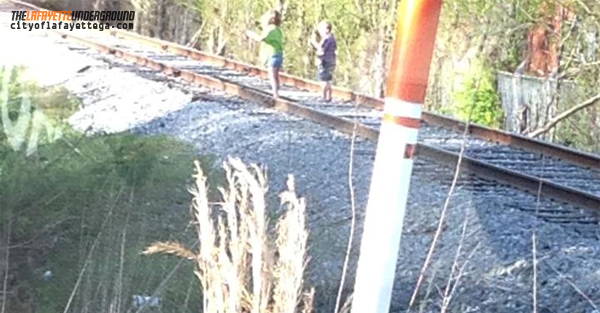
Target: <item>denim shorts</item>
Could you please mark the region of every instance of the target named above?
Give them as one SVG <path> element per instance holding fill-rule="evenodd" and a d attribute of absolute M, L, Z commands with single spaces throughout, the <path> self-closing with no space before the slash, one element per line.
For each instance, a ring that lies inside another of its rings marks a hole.
<path fill-rule="evenodd" d="M 335 64 L 331 64 L 323 62 L 321 62 L 318 67 L 318 78 L 320 81 L 324 81 L 328 82 L 332 80 L 333 78 L 333 73 L 335 69 Z"/>
<path fill-rule="evenodd" d="M 279 53 L 271 56 L 268 60 L 267 65 L 272 68 L 280 68 L 282 67 L 283 59 L 283 54 Z"/>

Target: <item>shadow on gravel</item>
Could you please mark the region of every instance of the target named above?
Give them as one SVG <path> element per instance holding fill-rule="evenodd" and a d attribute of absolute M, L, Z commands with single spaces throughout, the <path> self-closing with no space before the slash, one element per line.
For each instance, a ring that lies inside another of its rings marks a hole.
<path fill-rule="evenodd" d="M 298 193 L 307 199 L 307 221 L 311 232 L 309 240 L 311 261 L 308 266 L 308 284 L 316 287 L 317 312 L 331 312 L 334 305 L 350 227 L 351 215 L 349 179 L 350 139 L 324 127 L 232 98 L 208 95 L 181 108 L 137 127 L 132 132 L 150 135 L 165 134 L 193 143 L 199 154 L 215 154 L 221 161 L 228 156 L 240 157 L 244 162 L 261 164 L 268 167 L 270 213 L 274 217 L 280 214 L 278 194 L 282 191 L 288 174 L 295 175 Z M 450 206 L 439 244 L 417 299 L 418 306 L 438 310 L 462 236 L 463 224 L 466 218 L 468 222 L 458 263 L 465 266 L 451 306 L 456 312 L 519 312 L 530 311 L 531 302 L 532 248 L 532 227 L 539 226 L 538 256 L 551 258 L 574 245 L 579 238 L 572 226 L 547 223 L 534 217 L 535 198 L 525 193 L 471 176 L 465 175 L 459 182 Z M 415 165 L 400 253 L 391 312 L 405 312 L 437 226 L 441 210 L 451 184 L 454 169 L 420 156 Z M 358 140 L 354 151 L 353 182 L 356 193 L 357 225 L 361 225 L 367 198 L 375 146 L 370 142 Z M 547 293 L 540 298 L 540 307 L 548 312 L 562 294 L 566 287 L 559 288 L 555 273 L 541 263 L 540 270 L 549 279 L 540 278 L 540 290 Z M 351 290 L 362 228 L 356 230 L 347 288 Z M 120 66 L 147 79 L 165 81 L 164 76 Z M 560 205 L 543 200 L 540 206 L 549 210 Z M 185 90 L 194 93 L 194 88 L 178 85 Z M 573 264 L 585 265 L 583 260 Z M 552 261 L 564 263 L 561 258 Z M 452 276 L 452 283 L 456 282 L 456 276 Z"/>

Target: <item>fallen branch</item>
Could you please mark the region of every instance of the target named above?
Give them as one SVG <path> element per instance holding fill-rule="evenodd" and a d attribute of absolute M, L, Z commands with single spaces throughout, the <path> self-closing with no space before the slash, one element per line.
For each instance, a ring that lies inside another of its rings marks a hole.
<path fill-rule="evenodd" d="M 545 125 L 533 131 L 529 135 L 529 137 L 534 138 L 546 133 L 552 129 L 558 123 L 572 115 L 581 110 L 591 106 L 597 103 L 600 99 L 600 93 L 596 95 L 573 107 L 561 113 L 553 118 Z"/>

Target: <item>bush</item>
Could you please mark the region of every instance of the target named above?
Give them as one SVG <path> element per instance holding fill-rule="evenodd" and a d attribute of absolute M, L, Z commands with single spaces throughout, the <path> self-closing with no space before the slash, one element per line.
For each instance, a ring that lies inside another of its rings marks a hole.
<path fill-rule="evenodd" d="M 76 110 L 78 101 L 68 95 L 66 89 L 59 87 L 53 87 L 41 88 L 33 82 L 23 78 L 25 67 L 1 67 L 0 72 L 0 104 L 1 110 L 0 127 L 0 144 L 11 147 L 14 151 L 24 151 L 29 156 L 35 153 L 39 146 L 53 142 L 61 137 L 64 129 L 68 128 L 65 120 Z"/>
<path fill-rule="evenodd" d="M 454 103 L 449 110 L 452 114 L 461 119 L 466 120 L 470 118 L 471 122 L 491 127 L 498 128 L 502 125 L 503 121 L 504 115 L 500 99 L 495 87 L 496 82 L 494 72 L 489 68 L 482 66 L 474 66 L 474 72 L 467 78 L 463 89 L 455 93 L 454 98 Z"/>

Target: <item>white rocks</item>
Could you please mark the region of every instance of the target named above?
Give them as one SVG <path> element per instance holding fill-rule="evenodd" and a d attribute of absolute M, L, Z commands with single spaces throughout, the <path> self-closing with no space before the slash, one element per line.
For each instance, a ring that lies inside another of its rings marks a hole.
<path fill-rule="evenodd" d="M 213 94 L 215 101 L 204 99 L 191 103 L 192 93 L 207 91 L 175 82 L 166 83 L 161 75 L 154 76 L 161 82 L 149 80 L 154 75 L 116 61 L 110 70 L 108 65 L 88 56 L 91 50 L 68 50 L 65 45 L 53 47 L 46 38 L 35 39 L 38 50 L 58 49 L 62 52 L 39 56 L 49 63 L 61 63 L 56 57 L 79 60 L 69 73 L 75 73 L 65 86 L 83 99 L 83 108 L 69 119 L 76 129 L 82 130 L 92 125 L 94 132 L 117 132 L 129 130 L 143 134 L 165 134 L 191 142 L 203 154 L 216 154 L 221 160 L 230 155 L 269 166 L 270 200 L 272 207 L 278 207 L 277 193 L 283 189 L 288 174 L 295 174 L 298 192 L 307 197 L 307 224 L 311 231 L 308 284 L 317 284 L 318 312 L 332 311 L 346 248 L 350 221 L 350 205 L 348 179 L 350 138 L 318 125 L 234 99 Z M 535 197 L 513 189 L 484 182 L 470 176 L 463 176 L 451 201 L 446 222 L 447 227 L 443 232 L 430 269 L 436 269 L 435 275 L 429 270 L 422 290 L 432 289 L 425 310 L 435 312 L 440 300 L 435 288 L 446 286 L 451 271 L 464 220 L 468 218 L 468 235 L 464 239 L 460 264 L 470 262 L 451 305 L 451 311 L 472 312 L 529 312 L 531 300 L 532 229 L 536 226 L 539 251 L 538 273 L 540 278 L 539 301 L 540 310 L 552 307 L 555 312 L 590 312 L 587 300 L 574 296 L 570 286 L 544 262 L 551 262 L 584 291 L 592 292 L 598 284 L 600 263 L 600 245 L 596 239 L 577 234 L 578 224 L 552 224 L 536 218 L 528 211 L 535 207 Z M 429 226 L 436 225 L 452 178 L 453 170 L 421 157 L 415 163 L 405 228 L 401 244 L 392 312 L 404 312 L 434 234 Z M 350 271 L 352 277 L 360 238 L 361 220 L 366 202 L 375 147 L 371 142 L 357 141 L 353 167 L 358 220 Z M 162 299 L 136 294 L 132 299 L 134 306 L 160 306 Z M 544 200 L 539 204 L 542 209 L 571 208 Z M 75 72 L 88 65 L 89 69 L 80 73 Z M 477 247 L 475 253 L 468 259 L 468 255 Z"/>
<path fill-rule="evenodd" d="M 53 275 L 52 271 L 50 270 L 46 270 L 42 275 L 42 279 L 47 281 L 51 279 L 52 279 Z"/>
<path fill-rule="evenodd" d="M 132 297 L 133 301 L 133 305 L 135 308 L 148 307 L 153 308 L 157 308 L 161 306 L 161 298 L 159 297 L 155 297 L 140 295 L 133 295 Z"/>

